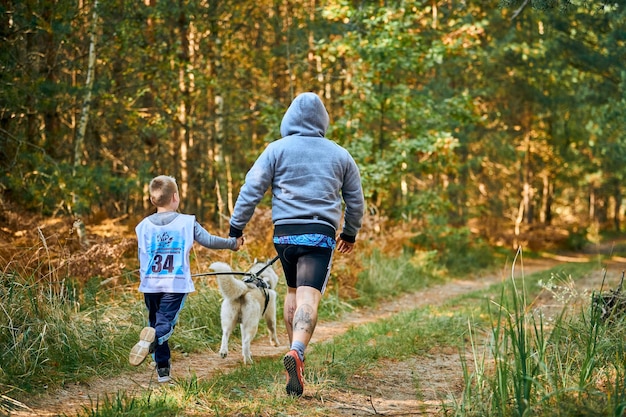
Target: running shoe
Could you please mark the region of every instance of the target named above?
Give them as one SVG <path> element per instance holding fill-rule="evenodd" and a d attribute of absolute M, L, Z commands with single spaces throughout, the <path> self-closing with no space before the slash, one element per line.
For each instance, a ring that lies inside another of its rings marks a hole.
<path fill-rule="evenodd" d="M 286 371 L 287 377 L 286 391 L 288 395 L 300 397 L 303 393 L 304 382 L 303 381 L 303 364 L 296 350 L 291 350 L 283 357 L 283 363 Z"/>
<path fill-rule="evenodd" d="M 140 334 L 140 339 L 133 347 L 130 352 L 129 359 L 130 365 L 137 366 L 141 364 L 149 354 L 153 352 L 155 344 L 155 329 L 151 327 L 144 327 Z"/>

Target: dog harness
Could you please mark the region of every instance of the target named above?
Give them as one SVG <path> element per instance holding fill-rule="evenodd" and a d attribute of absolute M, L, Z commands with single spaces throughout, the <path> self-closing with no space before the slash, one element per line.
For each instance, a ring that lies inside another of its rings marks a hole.
<path fill-rule="evenodd" d="M 269 292 L 266 290 L 270 287 L 260 278 L 260 274 L 268 268 L 272 266 L 279 258 L 279 256 L 275 256 L 271 261 L 267 262 L 265 266 L 256 272 L 237 272 L 233 271 L 229 272 L 216 272 L 193 274 L 192 277 L 204 276 L 217 275 L 244 275 L 248 277 L 243 280 L 243 282 L 253 284 L 262 291 L 265 297 L 265 305 L 263 310 L 263 314 L 264 314 L 268 306 L 270 298 Z"/>
<path fill-rule="evenodd" d="M 269 292 L 267 291 L 268 287 L 267 283 L 255 274 L 243 280 L 244 282 L 254 284 L 258 289 L 262 291 L 265 297 L 265 303 L 264 308 L 262 314 L 264 314 L 268 306 L 270 298 Z"/>

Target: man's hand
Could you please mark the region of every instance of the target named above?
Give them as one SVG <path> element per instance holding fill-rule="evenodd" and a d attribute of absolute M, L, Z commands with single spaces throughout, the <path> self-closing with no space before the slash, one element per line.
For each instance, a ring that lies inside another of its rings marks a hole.
<path fill-rule="evenodd" d="M 235 249 L 232 250 L 237 251 L 244 245 L 245 241 L 243 235 L 235 239 L 237 243 Z"/>
<path fill-rule="evenodd" d="M 355 243 L 348 242 L 344 240 L 338 237 L 336 249 L 341 253 L 348 254 L 352 252 L 354 248 Z"/>

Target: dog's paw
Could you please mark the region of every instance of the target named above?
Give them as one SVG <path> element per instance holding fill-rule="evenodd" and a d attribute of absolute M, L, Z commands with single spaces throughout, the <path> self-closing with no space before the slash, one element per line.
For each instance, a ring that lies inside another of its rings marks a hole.
<path fill-rule="evenodd" d="M 222 358 L 226 358 L 228 353 L 227 351 L 221 351 L 219 352 L 221 357 Z"/>
<path fill-rule="evenodd" d="M 276 347 L 280 346 L 280 343 L 278 339 L 270 337 L 270 342 L 271 346 Z"/>

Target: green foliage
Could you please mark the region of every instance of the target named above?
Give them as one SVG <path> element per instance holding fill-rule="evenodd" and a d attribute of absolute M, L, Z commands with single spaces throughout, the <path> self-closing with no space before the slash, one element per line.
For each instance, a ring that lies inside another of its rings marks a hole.
<path fill-rule="evenodd" d="M 518 415 L 556 416 L 577 415 L 622 415 L 626 397 L 623 381 L 625 367 L 620 357 L 623 353 L 621 340 L 626 330 L 622 318 L 609 325 L 598 320 L 597 310 L 591 308 L 591 300 L 576 292 L 572 279 L 586 273 L 592 265 L 569 265 L 567 270 L 554 271 L 548 283 L 541 283 L 536 275 L 519 278 L 513 277 L 500 288 L 500 295 L 483 306 L 489 312 L 486 322 L 473 322 L 470 326 L 474 363 L 472 371 L 465 365 L 466 389 L 462 401 L 457 408 L 457 415 L 464 416 L 489 415 L 505 416 Z M 550 292 L 565 305 L 580 297 L 587 299 L 580 311 L 573 311 L 565 306 L 561 312 L 547 315 L 531 307 L 539 288 Z M 489 343 L 483 352 L 477 340 L 485 324 L 489 329 Z M 604 387 L 598 387 L 598 381 L 603 381 Z"/>
<path fill-rule="evenodd" d="M 100 305 L 94 300 L 88 300 L 93 305 L 80 312 L 81 288 L 65 278 L 56 280 L 56 274 L 39 276 L 39 272 L 45 272 L 46 264 L 30 275 L 21 275 L 21 271 L 5 270 L 0 275 L 2 282 L 0 297 L 4 311 L 0 319 L 0 347 L 2 352 L 2 363 L 0 375 L 0 385 L 17 387 L 28 392 L 36 392 L 48 385 L 52 387 L 69 377 L 78 380 L 106 372 L 102 365 L 120 364 L 120 349 L 127 337 L 120 338 L 124 328 L 115 324 L 124 319 L 125 313 L 110 305 Z M 109 320 L 112 314 L 117 320 Z"/>
<path fill-rule="evenodd" d="M 567 241 L 567 248 L 576 251 L 582 250 L 589 242 L 587 235 L 587 229 L 582 229 L 574 228 L 569 231 Z"/>
<path fill-rule="evenodd" d="M 99 208 L 112 215 L 114 215 L 120 207 L 124 207 L 128 203 L 129 197 L 136 185 L 135 179 L 126 176 L 119 172 L 115 172 L 109 165 L 99 165 L 95 164 L 91 166 L 81 166 L 68 181 L 67 190 L 75 194 L 73 211 L 78 214 L 85 214 L 94 209 L 93 202 L 100 201 Z"/>
<path fill-rule="evenodd" d="M 486 269 L 493 266 L 497 258 L 494 249 L 487 244 L 484 240 L 474 234 L 466 227 L 454 228 L 442 222 L 430 222 L 428 226 L 418 233 L 411 239 L 411 243 L 424 250 L 433 250 L 436 254 L 435 259 L 437 263 L 443 266 L 452 275 L 466 274 Z"/>
<path fill-rule="evenodd" d="M 41 152 L 19 154 L 19 158 L 30 162 L 17 165 L 26 171 L 11 173 L 0 180 L 5 188 L 12 191 L 12 201 L 28 210 L 36 211 L 49 216 L 57 213 L 82 215 L 87 214 L 93 209 L 100 208 L 114 215 L 128 200 L 128 196 L 136 186 L 134 179 L 113 171 L 109 164 L 81 166 L 76 170 L 67 164 L 55 164 L 46 158 L 41 158 Z"/>
<path fill-rule="evenodd" d="M 152 175 L 167 173 L 186 183 L 187 196 L 184 207 L 202 217 L 218 219 L 217 192 L 234 196 L 251 164 L 267 142 L 278 138 L 281 117 L 294 95 L 305 90 L 321 93 L 331 116 L 329 136 L 350 150 L 359 164 L 368 204 L 392 219 L 427 217 L 422 195 L 436 195 L 448 223 L 458 226 L 480 217 L 515 219 L 523 190 L 532 190 L 523 222 L 598 224 L 620 231 L 619 210 L 626 170 L 623 163 L 626 76 L 623 70 L 625 13 L 617 4 L 595 1 L 508 1 L 428 3 L 418 7 L 402 1 L 351 3 L 337 0 L 315 4 L 296 1 L 291 9 L 270 1 L 168 4 L 115 0 L 98 1 L 96 55 L 98 59 L 84 148 L 75 150 L 74 139 L 86 92 L 87 61 L 93 2 L 79 9 L 74 1 L 4 3 L 0 82 L 0 185 L 3 195 L 26 209 L 47 215 L 66 212 L 85 214 L 98 207 L 114 217 L 143 211 L 145 184 Z M 592 197 L 597 201 L 593 220 L 580 202 Z"/>
<path fill-rule="evenodd" d="M 417 291 L 435 282 L 437 278 L 438 268 L 434 258 L 434 253 L 419 253 L 403 255 L 397 258 L 391 258 L 384 256 L 381 252 L 376 250 L 365 262 L 366 269 L 360 274 L 356 286 L 358 294 L 357 305 L 370 305 L 378 300 L 392 298 L 406 292 Z"/>
<path fill-rule="evenodd" d="M 453 98 L 423 85 L 428 70 L 436 66 L 441 57 L 437 54 L 429 55 L 429 46 L 443 54 L 447 51 L 426 33 L 416 30 L 415 21 L 420 13 L 416 10 L 405 10 L 401 4 L 391 4 L 383 9 L 371 3 L 357 9 L 344 9 L 327 11 L 334 19 L 349 18 L 351 23 L 344 36 L 323 47 L 335 51 L 343 51 L 346 58 L 360 63 L 353 70 L 354 81 L 351 89 L 343 98 L 342 118 L 336 123 L 331 136 L 347 146 L 361 167 L 366 196 L 378 207 L 399 217 L 406 214 L 405 206 L 411 205 L 413 197 L 431 186 L 444 193 L 438 184 L 424 180 L 428 175 L 454 172 L 454 151 L 459 141 L 448 129 L 458 116 L 469 113 L 467 96 L 460 94 Z M 408 190 L 398 190 L 397 184 L 408 184 Z"/>
<path fill-rule="evenodd" d="M 618 7 L 604 1 L 596 0 L 575 1 L 569 0 L 535 0 L 531 2 L 527 2 L 522 0 L 500 0 L 500 7 L 521 8 L 527 7 L 530 9 L 545 11 L 549 10 L 553 10 L 559 13 L 570 12 L 574 12 L 577 8 L 582 6 L 591 10 L 605 10 L 609 11 L 614 7 Z"/>

